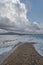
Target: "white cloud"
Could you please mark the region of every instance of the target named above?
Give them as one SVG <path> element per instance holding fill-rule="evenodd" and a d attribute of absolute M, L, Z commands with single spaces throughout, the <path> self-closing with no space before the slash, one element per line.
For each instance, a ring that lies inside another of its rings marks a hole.
<path fill-rule="evenodd" d="M 18 30 L 22 31 L 20 30 L 24 31 L 25 31 L 25 30 L 29 24 L 29 20 L 28 20 L 26 15 L 27 11 L 27 10 L 24 3 L 21 3 L 20 0 L 2 0 L 4 1 L 1 0 L 0 3 L 0 22 L 1 26 L 0 27 L 4 29 L 9 30 Z M 2 26 L 3 26 L 4 27 L 2 27 Z"/>
<path fill-rule="evenodd" d="M 0 28 L 0 33 L 4 33 L 8 31 L 1 29 Z"/>
<path fill-rule="evenodd" d="M 40 33 L 38 34 L 43 33 L 43 23 L 33 22 L 32 27 L 33 29 L 32 30 L 36 33 Z"/>
<path fill-rule="evenodd" d="M 0 29 L 6 30 L 9 31 L 13 31 L 26 32 L 34 32 L 38 30 L 39 32 L 40 28 L 38 24 L 34 22 L 35 23 L 30 23 L 29 19 L 27 19 L 27 14 L 26 16 L 27 12 L 27 9 L 25 4 L 20 2 L 20 0 L 0 0 Z M 30 8 L 30 5 L 29 6 Z"/>
<path fill-rule="evenodd" d="M 29 1 L 31 0 L 26 0 L 26 8 L 29 12 L 31 10 L 32 6 L 31 2 Z"/>

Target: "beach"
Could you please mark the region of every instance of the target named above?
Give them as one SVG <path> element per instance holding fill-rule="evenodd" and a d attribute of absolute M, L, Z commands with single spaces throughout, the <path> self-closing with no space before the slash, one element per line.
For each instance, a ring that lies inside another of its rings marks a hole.
<path fill-rule="evenodd" d="M 34 50 L 33 43 L 31 42 L 27 43 L 29 42 L 25 43 L 24 43 L 16 48 L 13 52 L 14 53 L 12 53 L 5 59 L 1 65 L 43 65 L 43 57 L 39 55 L 35 49 Z"/>

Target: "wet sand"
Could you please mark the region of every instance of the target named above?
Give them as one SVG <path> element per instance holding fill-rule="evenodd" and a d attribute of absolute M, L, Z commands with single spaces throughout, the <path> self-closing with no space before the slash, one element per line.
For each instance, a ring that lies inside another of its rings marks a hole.
<path fill-rule="evenodd" d="M 32 43 L 26 43 L 21 45 L 15 50 L 15 51 L 8 56 L 8 58 L 0 65 L 43 65 L 43 57 L 38 54 L 34 48 Z"/>

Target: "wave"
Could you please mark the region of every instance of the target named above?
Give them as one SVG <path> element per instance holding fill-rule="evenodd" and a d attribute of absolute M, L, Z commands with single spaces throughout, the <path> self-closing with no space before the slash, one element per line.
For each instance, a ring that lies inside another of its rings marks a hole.
<path fill-rule="evenodd" d="M 21 36 L 19 35 L 19 36 L 18 35 L 11 35 L 10 36 L 8 35 L 8 36 L 5 35 L 5 36 L 2 36 L 2 38 L 0 40 L 2 43 L 0 43 L 0 54 L 4 53 L 4 52 L 7 52 L 10 51 L 12 48 L 15 48 L 18 45 L 18 42 L 20 44 L 21 43 L 21 44 L 25 42 L 35 42 L 36 44 L 33 45 L 37 52 L 38 52 L 41 56 L 43 56 L 43 35 L 23 35 L 23 36 Z M 11 49 L 9 50 L 9 48 Z M 6 49 L 6 50 L 5 50 Z M 8 50 L 7 49 L 8 49 Z M 7 51 L 6 51 L 7 50 Z M 3 51 L 3 52 L 2 52 Z"/>

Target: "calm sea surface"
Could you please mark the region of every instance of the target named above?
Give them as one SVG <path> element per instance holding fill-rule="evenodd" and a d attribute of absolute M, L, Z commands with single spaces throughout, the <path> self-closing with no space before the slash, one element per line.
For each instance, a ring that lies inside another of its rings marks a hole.
<path fill-rule="evenodd" d="M 4 54 L 5 53 L 10 51 L 13 47 L 19 43 L 23 44 L 20 42 L 35 42 L 37 44 L 34 44 L 34 46 L 37 52 L 42 56 L 43 56 L 43 35 L 41 34 L 35 34 L 37 35 L 33 34 L 34 35 L 30 34 L 32 35 L 21 35 L 23 36 L 17 35 L 0 35 L 0 55 Z"/>

